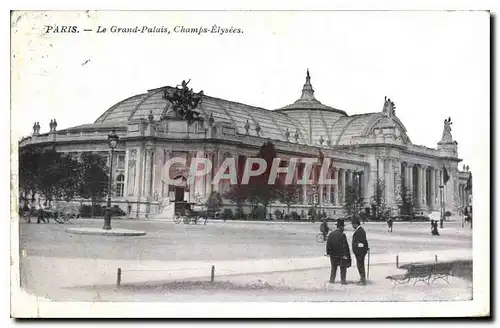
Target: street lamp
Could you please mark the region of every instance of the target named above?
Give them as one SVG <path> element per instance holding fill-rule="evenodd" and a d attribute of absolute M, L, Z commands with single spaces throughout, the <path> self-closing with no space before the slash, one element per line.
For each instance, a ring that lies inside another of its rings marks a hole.
<path fill-rule="evenodd" d="M 117 146 L 119 139 L 114 130 L 108 135 L 108 141 L 110 149 L 110 155 L 109 178 L 108 193 L 107 204 L 107 208 L 104 220 L 103 230 L 111 230 L 111 219 L 112 215 L 111 206 L 111 198 L 112 180 L 113 156 L 114 150 Z"/>

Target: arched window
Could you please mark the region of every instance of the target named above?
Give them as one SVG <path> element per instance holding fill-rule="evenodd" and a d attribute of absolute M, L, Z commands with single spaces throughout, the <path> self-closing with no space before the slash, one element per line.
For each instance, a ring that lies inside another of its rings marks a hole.
<path fill-rule="evenodd" d="M 116 196 L 119 197 L 123 197 L 124 193 L 124 174 L 119 174 L 116 179 Z"/>

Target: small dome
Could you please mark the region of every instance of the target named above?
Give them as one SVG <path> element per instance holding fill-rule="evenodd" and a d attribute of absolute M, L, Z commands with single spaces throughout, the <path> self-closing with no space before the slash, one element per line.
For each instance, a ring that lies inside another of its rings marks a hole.
<path fill-rule="evenodd" d="M 338 113 L 343 115 L 347 115 L 346 112 L 335 108 L 324 105 L 314 97 L 314 90 L 311 84 L 309 70 L 307 70 L 306 81 L 304 85 L 302 90 L 302 94 L 300 98 L 292 104 L 288 105 L 277 110 L 278 111 L 285 111 L 287 112 L 291 110 L 298 110 L 309 109 L 327 111 Z"/>

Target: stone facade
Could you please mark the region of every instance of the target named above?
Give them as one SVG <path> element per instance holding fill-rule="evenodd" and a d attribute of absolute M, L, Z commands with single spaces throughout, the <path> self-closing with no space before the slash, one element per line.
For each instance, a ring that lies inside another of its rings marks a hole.
<path fill-rule="evenodd" d="M 458 145 L 451 135 L 451 121 L 445 121 L 443 136 L 434 149 L 412 144 L 403 124 L 396 116 L 394 103 L 386 98 L 380 112 L 349 116 L 343 111 L 322 104 L 315 98 L 308 71 L 301 98 L 291 105 L 272 111 L 207 96 L 203 96 L 199 109 L 205 120 L 191 124 L 175 117 L 170 103 L 161 97 L 162 91 L 169 87 L 150 90 L 145 94 L 134 96 L 114 105 L 93 123 L 57 131 L 53 124 L 49 133 L 39 133 L 39 124 L 35 124 L 34 133 L 20 142 L 20 148 L 29 145 L 54 145 L 58 151 L 76 154 L 92 151 L 108 156 L 107 136 L 112 129 L 120 136 L 120 142 L 113 159 L 113 183 L 121 184 L 113 196 L 113 202 L 135 217 L 164 215 L 174 201 L 183 200 L 191 202 L 203 200 L 213 191 L 224 192 L 229 186 L 227 182 L 212 184 L 216 171 L 226 157 L 234 157 L 237 163 L 257 154 L 259 147 L 269 139 L 273 142 L 280 158 L 286 161 L 296 157 L 305 158 L 318 157 L 319 151 L 332 161 L 326 175 L 336 182 L 332 185 L 302 186 L 298 203 L 292 206 L 292 210 L 307 212 L 316 197 L 320 208 L 332 216 L 342 215 L 347 183 L 355 182 L 360 184 L 363 198 L 367 204 L 373 197 L 378 179 L 385 182 L 384 198 L 387 206 L 396 209 L 402 188 L 411 191 L 416 212 L 439 211 L 442 197 L 446 209 L 455 213 L 471 203 L 471 191 L 465 188 L 469 172 L 458 170 Z M 210 159 L 214 165 L 211 173 L 190 184 L 187 179 L 189 163 L 194 157 Z M 167 173 L 167 161 L 175 156 L 187 159 L 187 167 L 175 163 Z M 176 179 L 175 185 L 166 184 L 165 173 Z M 442 188 L 445 167 L 450 178 Z M 296 172 L 295 180 L 303 178 L 303 169 Z M 273 204 L 273 208 L 284 208 L 283 204 Z M 312 170 L 317 173 L 321 168 L 317 165 Z"/>

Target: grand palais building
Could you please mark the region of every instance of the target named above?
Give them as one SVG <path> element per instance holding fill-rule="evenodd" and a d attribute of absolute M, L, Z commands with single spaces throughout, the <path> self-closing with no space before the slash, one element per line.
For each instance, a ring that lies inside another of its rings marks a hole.
<path fill-rule="evenodd" d="M 441 193 L 445 167 L 449 178 L 442 191 L 446 210 L 456 213 L 471 202 L 470 192 L 465 189 L 469 174 L 468 170 L 459 170 L 457 143 L 451 136 L 450 121 L 445 121 L 441 140 L 436 140 L 436 148 L 414 145 L 403 124 L 396 115 L 393 102 L 387 99 L 382 103 L 378 112 L 350 115 L 345 111 L 327 106 L 315 98 L 310 76 L 308 71 L 300 98 L 291 104 L 275 110 L 270 110 L 204 95 L 196 108 L 203 120 L 190 124 L 179 117 L 165 94 L 177 87 L 160 87 L 120 101 L 107 110 L 93 122 L 58 131 L 53 124 L 47 133 L 35 128 L 32 135 L 20 141 L 20 148 L 30 145 L 52 146 L 58 151 L 77 156 L 84 152 L 97 152 L 109 158 L 108 134 L 114 130 L 119 137 L 119 143 L 114 152 L 112 177 L 113 189 L 112 201 L 132 217 L 167 217 L 173 214 L 175 201 L 199 201 L 207 198 L 213 190 L 223 194 L 229 187 L 228 181 L 220 181 L 216 186 L 212 181 L 219 165 L 228 157 L 234 157 L 237 163 L 256 155 L 260 147 L 269 140 L 273 143 L 280 158 L 316 158 L 320 152 L 332 162 L 327 174 L 337 183 L 327 185 L 301 186 L 297 201 L 291 208 L 299 213 L 308 210 L 314 201 L 332 217 L 342 215 L 346 186 L 351 181 L 359 182 L 363 199 L 369 204 L 376 189 L 377 179 L 385 183 L 385 201 L 389 207 L 396 208 L 397 192 L 403 186 L 411 191 L 416 212 L 440 211 Z M 189 160 L 195 156 L 210 159 L 214 165 L 212 172 L 191 184 L 187 182 Z M 168 158 L 185 157 L 188 165 L 175 164 L 169 168 L 169 173 L 176 183 L 168 184 L 163 178 Z M 273 208 L 286 207 L 278 202 Z M 235 206 L 225 201 L 227 208 Z"/>

